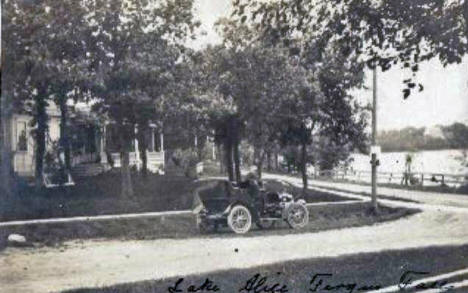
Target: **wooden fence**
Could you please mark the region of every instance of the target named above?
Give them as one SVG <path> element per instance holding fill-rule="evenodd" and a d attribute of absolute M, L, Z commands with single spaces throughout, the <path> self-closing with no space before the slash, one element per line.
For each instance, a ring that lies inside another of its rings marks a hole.
<path fill-rule="evenodd" d="M 468 174 L 464 175 L 457 174 L 412 172 L 413 173 L 397 172 L 377 172 L 378 183 L 385 183 L 407 185 L 434 186 L 438 185 L 458 187 L 462 185 L 468 184 Z M 355 170 L 323 170 L 321 171 L 317 171 L 310 175 L 314 178 L 330 178 L 336 180 L 346 180 L 362 182 L 371 182 L 371 171 Z"/>

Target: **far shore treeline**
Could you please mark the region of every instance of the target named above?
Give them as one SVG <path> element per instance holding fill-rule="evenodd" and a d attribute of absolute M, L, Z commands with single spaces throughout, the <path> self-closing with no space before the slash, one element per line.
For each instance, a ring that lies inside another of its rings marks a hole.
<path fill-rule="evenodd" d="M 447 126 L 438 126 L 431 128 L 424 127 L 418 128 L 412 127 L 408 127 L 398 130 L 388 130 L 379 132 L 378 137 L 378 142 L 384 152 L 405 151 L 431 150 L 454 149 L 468 149 L 468 125 L 457 122 Z"/>

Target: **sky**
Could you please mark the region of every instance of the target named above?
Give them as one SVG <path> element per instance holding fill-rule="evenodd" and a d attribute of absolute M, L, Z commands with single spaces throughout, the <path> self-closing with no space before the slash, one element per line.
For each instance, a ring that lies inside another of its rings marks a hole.
<path fill-rule="evenodd" d="M 425 88 L 422 92 L 413 91 L 409 98 L 403 100 L 402 91 L 403 87 L 402 80 L 409 77 L 407 72 L 397 67 L 385 72 L 378 72 L 377 78 L 378 124 L 378 130 L 398 129 L 408 126 L 418 127 L 450 124 L 454 122 L 463 122 L 468 124 L 468 57 L 461 64 L 451 65 L 444 68 L 438 60 L 433 60 L 421 64 L 417 79 Z M 362 90 L 354 92 L 359 99 L 370 102 L 372 98 L 372 75 L 370 71 L 366 75 L 366 80 L 369 90 Z"/>
<path fill-rule="evenodd" d="M 465 58 L 461 64 L 453 65 L 444 68 L 438 60 L 432 60 L 420 65 L 420 70 L 417 76 L 419 82 L 423 84 L 424 88 L 422 92 L 413 92 L 409 98 L 404 100 L 402 94 L 403 85 L 402 80 L 408 77 L 408 73 L 397 67 L 385 72 L 378 72 L 378 130 L 400 129 L 408 126 L 419 127 L 431 127 L 437 125 L 446 125 L 457 121 L 468 123 L 468 58 Z M 231 7 L 231 0 L 196 0 L 196 15 L 202 24 L 201 29 L 205 32 L 192 46 L 196 48 L 201 48 L 209 44 L 215 44 L 221 41 L 213 26 L 219 17 L 229 16 Z M 361 101 L 372 101 L 372 89 L 366 90 L 353 91 L 353 94 Z M 369 71 L 366 75 L 366 82 L 370 89 L 372 84 L 372 75 Z"/>

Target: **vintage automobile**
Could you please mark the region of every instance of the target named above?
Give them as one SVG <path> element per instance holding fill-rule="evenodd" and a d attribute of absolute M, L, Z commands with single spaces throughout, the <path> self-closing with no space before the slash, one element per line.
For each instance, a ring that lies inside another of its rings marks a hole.
<path fill-rule="evenodd" d="M 256 181 L 247 181 L 240 184 L 236 184 L 227 180 L 215 180 L 196 190 L 194 197 L 194 206 L 193 211 L 197 217 L 197 226 L 203 232 L 215 231 L 220 227 L 224 227 L 228 226 L 233 232 L 240 234 L 248 232 L 254 222 L 260 229 L 266 229 L 271 227 L 278 221 L 285 221 L 291 228 L 296 229 L 306 226 L 309 220 L 309 215 L 305 200 L 295 200 L 292 195 L 282 192 L 264 189 L 262 182 L 256 183 Z"/>

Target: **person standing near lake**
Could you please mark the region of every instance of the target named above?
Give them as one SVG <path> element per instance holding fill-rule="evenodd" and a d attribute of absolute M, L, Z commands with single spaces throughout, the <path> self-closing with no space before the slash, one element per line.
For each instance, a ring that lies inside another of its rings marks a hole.
<path fill-rule="evenodd" d="M 404 185 L 408 186 L 408 182 L 412 183 L 411 182 L 410 177 L 411 179 L 411 168 L 413 161 L 413 159 L 414 155 L 410 153 L 407 153 L 405 157 L 405 170 L 404 175 L 402 179 L 402 185 L 404 182 Z"/>

